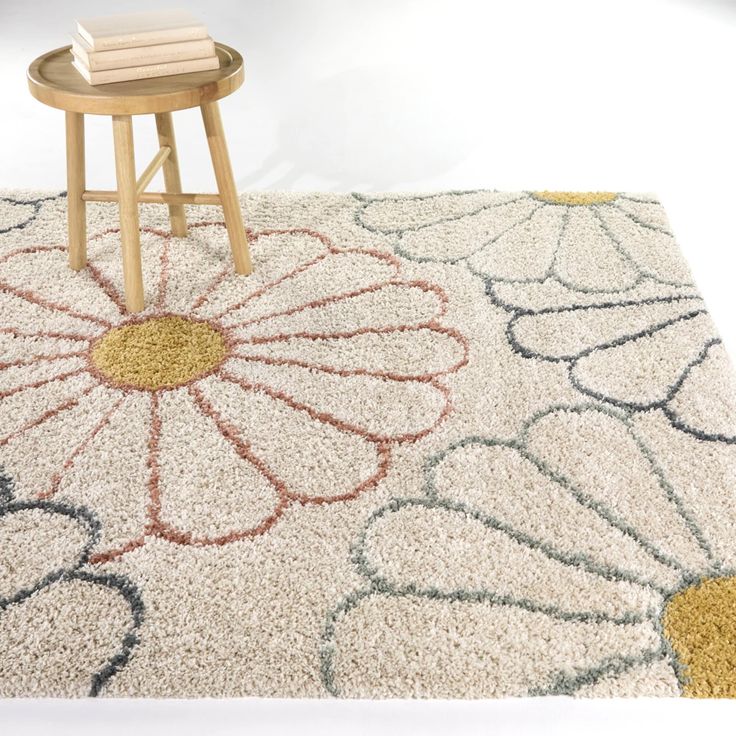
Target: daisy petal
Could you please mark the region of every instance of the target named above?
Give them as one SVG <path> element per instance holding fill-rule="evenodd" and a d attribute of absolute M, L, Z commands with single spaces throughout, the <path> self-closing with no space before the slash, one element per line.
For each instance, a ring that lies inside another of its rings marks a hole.
<path fill-rule="evenodd" d="M 712 339 L 716 332 L 707 313 L 693 316 L 686 316 L 662 327 L 657 327 L 640 337 L 599 349 L 575 361 L 572 366 L 571 376 L 576 387 L 590 396 L 623 406 L 642 409 L 658 405 L 667 400 L 669 394 L 688 367 L 699 355 L 704 345 Z"/>
<path fill-rule="evenodd" d="M 254 454 L 282 481 L 289 497 L 301 500 L 352 497 L 378 480 L 385 471 L 383 454 L 376 444 L 357 434 L 344 431 L 261 391 L 248 391 L 235 384 L 217 379 L 210 379 L 199 384 L 202 394 L 224 421 L 239 429 L 240 435 Z"/>
<path fill-rule="evenodd" d="M 9 440 L 4 450 L 4 462 L 7 470 L 15 480 L 17 487 L 23 494 L 46 495 L 53 484 L 53 476 L 64 466 L 65 462 L 87 438 L 92 430 L 120 397 L 117 391 L 98 386 L 87 394 L 73 396 L 66 407 L 47 416 L 45 420 L 23 431 Z M 104 466 L 97 471 L 104 472 Z"/>
<path fill-rule="evenodd" d="M 518 194 L 486 191 L 449 193 L 414 197 L 394 196 L 368 200 L 362 205 L 357 218 L 359 223 L 369 230 L 385 234 L 424 228 L 444 220 L 457 220 L 476 213 L 486 208 L 493 208 L 518 198 Z"/>
<path fill-rule="evenodd" d="M 484 248 L 488 243 L 521 223 L 531 216 L 534 211 L 540 207 L 539 203 L 528 199 L 523 199 L 489 209 L 488 208 L 459 219 L 441 220 L 436 224 L 429 225 L 421 229 L 409 230 L 403 234 L 398 251 L 401 255 L 414 260 L 451 261 L 468 257 Z"/>
<path fill-rule="evenodd" d="M 640 201 L 620 196 L 614 206 L 621 210 L 631 217 L 634 221 L 638 221 L 647 226 L 660 229 L 666 231 L 670 230 L 669 220 L 663 207 L 659 202 Z"/>
<path fill-rule="evenodd" d="M 195 310 L 206 317 L 222 314 L 269 288 L 302 272 L 328 255 L 331 249 L 325 238 L 305 230 L 263 232 L 255 235 L 250 242 L 254 271 L 245 279 L 234 274 L 229 262 L 231 258 L 226 232 L 222 226 L 204 227 L 203 232 L 193 233 L 192 237 L 204 241 L 201 247 L 208 275 L 213 272 L 211 262 L 218 261 L 220 272 L 215 271 L 213 277 L 202 281 L 207 284 L 193 303 Z"/>
<path fill-rule="evenodd" d="M 487 440 L 474 440 L 460 445 L 442 456 L 434 468 L 432 488 L 439 498 L 466 504 L 497 520 L 507 528 L 530 538 L 587 569 L 596 569 L 613 576 L 639 580 L 670 588 L 674 587 L 680 578 L 676 571 L 658 562 L 633 539 L 614 526 L 593 510 L 592 505 L 578 498 L 552 475 L 544 473 L 539 463 L 517 448 Z"/>
<path fill-rule="evenodd" d="M 66 568 L 73 568 L 78 565 L 93 532 L 85 518 L 78 519 L 70 513 L 58 512 L 45 505 L 16 504 L 9 509 L 0 511 L 0 546 L 5 554 L 0 563 L 0 600 L 13 600 L 21 595 L 30 594 L 35 588 L 56 577 Z"/>
<path fill-rule="evenodd" d="M 721 570 L 732 570 L 736 569 L 736 512 L 732 489 L 736 487 L 736 445 L 719 441 L 703 441 L 689 433 L 673 427 L 671 422 L 662 411 L 637 413 L 632 420 L 639 436 L 644 438 L 661 465 L 663 473 L 680 495 L 692 521 L 692 526 L 698 529 L 700 534 L 712 551 L 712 558 L 720 562 Z"/>
<path fill-rule="evenodd" d="M 545 278 L 553 261 L 562 232 L 565 215 L 564 209 L 557 207 L 541 207 L 533 212 L 531 217 L 496 238 L 484 248 L 468 258 L 467 263 L 472 269 L 490 278 L 525 281 Z"/>
<path fill-rule="evenodd" d="M 46 587 L 21 603 L 7 608 L 0 617 L 0 669 L 3 673 L 1 697 L 33 696 L 76 697 L 89 695 L 96 676 L 120 652 L 131 627 L 133 618 L 129 602 L 115 589 L 76 578 Z"/>
<path fill-rule="evenodd" d="M 0 437 L 0 445 L 11 443 L 16 435 L 22 434 L 25 430 L 44 422 L 49 415 L 54 416 L 68 407 L 75 406 L 82 397 L 96 386 L 98 382 L 86 372 L 37 386 L 30 384 L 24 390 L 18 391 L 3 400 L 3 408 L 4 420 L 3 433 Z"/>
<path fill-rule="evenodd" d="M 538 312 L 550 309 L 568 308 L 574 305 L 581 306 L 594 306 L 603 305 L 614 301 L 634 301 L 654 300 L 666 297 L 697 297 L 695 290 L 687 287 L 676 287 L 660 284 L 649 280 L 645 280 L 633 287 L 620 292 L 580 292 L 567 288 L 553 277 L 542 282 L 518 283 L 493 282 L 487 290 L 493 301 L 509 311 L 527 311 Z"/>
<path fill-rule="evenodd" d="M 98 555 L 119 547 L 140 534 L 147 522 L 146 510 L 149 502 L 148 487 L 150 471 L 148 464 L 151 411 L 151 398 L 143 392 L 135 392 L 126 396 L 102 426 L 97 425 L 97 432 L 92 436 L 88 433 L 80 439 L 85 443 L 66 468 L 64 463 L 57 465 L 55 483 L 51 488 L 55 493 L 53 500 L 87 506 L 94 510 L 101 523 L 100 538 L 95 550 Z M 66 451 L 71 452 L 75 447 L 69 446 Z"/>
<path fill-rule="evenodd" d="M 643 273 L 669 283 L 688 284 L 692 283 L 692 276 L 671 234 L 657 227 L 646 226 L 637 222 L 630 216 L 615 207 L 602 207 L 597 210 L 607 230 L 636 264 Z"/>
<path fill-rule="evenodd" d="M 67 256 L 64 248 L 39 246 L 22 249 L 2 259 L 2 281 L 16 293 L 21 292 L 30 300 L 38 300 L 40 304 L 54 305 L 57 310 L 78 316 L 96 324 L 118 319 L 120 315 L 119 305 L 115 304 L 95 280 L 88 269 L 77 272 L 70 271 L 67 265 Z M 119 263 L 119 236 L 118 249 L 115 254 Z M 83 310 L 79 308 L 80 303 L 84 305 Z"/>
<path fill-rule="evenodd" d="M 245 339 L 264 338 L 285 335 L 324 335 L 374 329 L 379 330 L 395 327 L 407 327 L 425 324 L 441 314 L 446 296 L 440 288 L 421 282 L 383 284 L 355 293 L 338 294 L 333 300 L 299 308 L 285 314 L 265 318 L 240 327 L 235 334 Z"/>
<path fill-rule="evenodd" d="M 366 375 L 341 376 L 296 366 L 271 365 L 266 363 L 231 360 L 225 366 L 225 374 L 233 376 L 249 387 L 264 391 L 296 408 L 306 411 L 315 418 L 343 430 L 377 441 L 389 440 L 400 441 L 415 439 L 434 428 L 446 415 L 449 409 L 446 391 L 433 383 L 407 380 L 399 381 Z"/>
<path fill-rule="evenodd" d="M 390 332 L 369 332 L 332 337 L 287 337 L 281 340 L 265 341 L 254 344 L 245 342 L 238 346 L 234 354 L 273 363 L 295 364 L 338 373 L 362 372 L 394 378 L 426 378 L 442 374 L 454 368 L 465 358 L 464 342 L 454 332 L 431 328 L 406 329 L 396 328 Z"/>
<path fill-rule="evenodd" d="M 72 375 L 86 373 L 87 362 L 84 358 L 78 357 L 66 358 L 62 356 L 58 359 L 40 361 L 25 365 L 20 365 L 7 368 L 0 372 L 0 398 L 6 398 L 14 394 L 29 390 L 34 387 L 38 387 L 48 382 L 62 379 Z"/>
<path fill-rule="evenodd" d="M 374 513 L 365 534 L 360 554 L 362 571 L 381 584 L 400 591 L 436 593 L 445 596 L 462 595 L 503 602 L 511 602 L 538 610 L 580 620 L 629 620 L 632 616 L 643 615 L 659 600 L 657 594 L 638 585 L 607 579 L 556 559 L 528 540 L 501 529 L 496 521 L 465 506 L 439 500 L 418 500 L 393 503 Z"/>
<path fill-rule="evenodd" d="M 606 658 L 638 658 L 659 645 L 658 635 L 649 623 L 618 625 L 606 622 L 588 623 L 567 621 L 517 607 L 407 596 L 371 595 L 357 600 L 334 624 L 333 636 L 326 644 L 323 653 L 332 691 L 339 696 L 380 698 L 395 697 L 476 698 L 520 696 L 551 686 L 563 674 L 572 678 Z M 560 672 L 561 663 L 565 663 L 565 672 Z"/>
<path fill-rule="evenodd" d="M 621 672 L 604 676 L 596 680 L 591 684 L 584 685 L 574 691 L 577 697 L 596 698 L 662 697 L 676 697 L 680 695 L 680 685 L 673 666 L 666 657 L 660 657 L 653 661 L 623 668 Z"/>
<path fill-rule="evenodd" d="M 13 315 L 12 323 L 14 328 L 30 333 L 38 331 L 39 325 L 43 325 L 44 332 L 66 332 L 89 338 L 99 334 L 104 329 L 103 325 L 86 319 L 82 316 L 75 317 L 65 310 L 39 304 L 32 301 L 30 296 L 26 297 L 20 296 L 10 291 L 4 291 L 0 285 L 0 313 Z"/>
<path fill-rule="evenodd" d="M 5 233 L 25 226 L 34 218 L 36 209 L 32 203 L 27 203 L 20 201 L 13 201 L 8 198 L 2 197 L 0 200 L 0 220 L 3 224 L 0 233 Z"/>
<path fill-rule="evenodd" d="M 198 539 L 213 539 L 255 530 L 279 511 L 282 501 L 278 488 L 252 463 L 240 456 L 231 442 L 223 436 L 213 418 L 203 413 L 185 389 L 164 393 L 160 400 L 161 431 L 158 443 L 157 463 L 160 504 L 159 520 L 166 526 Z M 193 445 L 199 449 L 195 454 L 190 451 Z"/>
<path fill-rule="evenodd" d="M 2 356 L 2 365 L 31 362 L 35 360 L 42 360 L 46 357 L 56 357 L 64 355 L 81 353 L 89 344 L 89 339 L 82 337 L 78 338 L 68 338 L 54 336 L 40 332 L 36 334 L 31 333 L 27 334 L 15 330 L 11 328 L 0 328 L 0 356 Z"/>
<path fill-rule="evenodd" d="M 635 285 L 641 276 L 626 256 L 603 228 L 592 210 L 581 207 L 568 210 L 568 218 L 557 255 L 555 266 L 555 272 L 561 281 L 572 288 L 582 291 L 590 290 L 615 291 L 629 288 Z"/>
<path fill-rule="evenodd" d="M 564 477 L 578 489 L 583 489 L 594 501 L 603 505 L 607 512 L 630 528 L 639 540 L 679 564 L 685 570 L 695 571 L 708 570 L 710 562 L 698 539 L 687 510 L 652 460 L 647 449 L 622 419 L 596 407 L 553 411 L 530 424 L 525 445 L 554 472 Z"/>
<path fill-rule="evenodd" d="M 718 342 L 711 342 L 692 365 L 667 406 L 667 414 L 676 427 L 701 439 L 731 443 L 736 443 L 736 381 L 731 363 L 722 344 Z"/>
<path fill-rule="evenodd" d="M 703 310 L 702 300 L 689 298 L 673 299 L 667 297 L 660 300 L 628 301 L 598 306 L 562 308 L 534 314 L 523 314 L 513 319 L 509 329 L 516 344 L 530 357 L 540 357 L 554 360 L 575 358 L 581 353 L 619 341 L 623 338 L 644 332 L 664 322 Z"/>
<path fill-rule="evenodd" d="M 229 326 L 261 320 L 273 315 L 290 314 L 312 306 L 321 306 L 341 296 L 369 289 L 393 277 L 396 273 L 396 265 L 392 258 L 380 258 L 372 254 L 360 252 L 346 252 L 327 256 L 295 275 L 269 288 L 251 299 L 240 309 L 236 309 L 226 315 L 222 321 Z"/>

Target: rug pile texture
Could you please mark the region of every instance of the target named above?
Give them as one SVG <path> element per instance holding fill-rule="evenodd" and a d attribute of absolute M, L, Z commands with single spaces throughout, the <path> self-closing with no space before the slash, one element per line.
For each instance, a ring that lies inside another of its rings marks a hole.
<path fill-rule="evenodd" d="M 735 697 L 736 689 L 736 404 L 731 367 L 658 202 L 645 194 L 469 191 L 422 195 L 257 194 L 242 197 L 254 262 L 253 276 L 235 276 L 219 208 L 189 208 L 189 237 L 171 238 L 165 206 L 141 206 L 146 311 L 132 316 L 125 312 L 116 205 L 88 206 L 89 266 L 77 273 L 66 268 L 66 200 L 63 193 L 4 192 L 0 206 L 0 696 L 69 696 L 494 697 L 527 695 Z"/>

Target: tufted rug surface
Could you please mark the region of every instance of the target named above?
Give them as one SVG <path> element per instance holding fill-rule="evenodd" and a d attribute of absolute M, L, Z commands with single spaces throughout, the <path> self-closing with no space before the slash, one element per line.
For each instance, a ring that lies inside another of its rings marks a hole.
<path fill-rule="evenodd" d="M 169 237 L 166 207 L 141 206 L 146 311 L 132 316 L 124 310 L 116 205 L 88 205 L 88 267 L 76 273 L 66 267 L 66 199 L 62 193 L 4 192 L 0 205 L 0 696 L 67 696 L 494 697 L 527 695 L 735 697 L 736 678 L 736 404 L 731 367 L 657 200 L 636 194 L 468 191 L 423 195 L 255 194 L 242 197 L 255 266 L 252 277 L 235 276 L 219 208 L 189 208 L 189 237 Z"/>

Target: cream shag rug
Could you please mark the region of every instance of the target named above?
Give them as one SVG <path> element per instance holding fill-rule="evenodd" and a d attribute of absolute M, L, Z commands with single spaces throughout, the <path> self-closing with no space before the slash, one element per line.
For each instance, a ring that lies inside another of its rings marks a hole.
<path fill-rule="evenodd" d="M 141 207 L 147 311 L 130 318 L 122 307 L 120 243 L 115 205 L 89 205 L 89 268 L 75 274 L 65 266 L 65 196 L 11 191 L 0 198 L 0 695 L 486 697 L 557 693 L 587 696 L 736 696 L 736 408 L 731 368 L 658 203 L 645 195 L 474 191 L 412 196 L 259 194 L 242 198 L 256 267 L 252 277 L 233 276 L 226 235 L 217 208 L 191 208 L 189 238 L 170 238 L 165 207 Z"/>

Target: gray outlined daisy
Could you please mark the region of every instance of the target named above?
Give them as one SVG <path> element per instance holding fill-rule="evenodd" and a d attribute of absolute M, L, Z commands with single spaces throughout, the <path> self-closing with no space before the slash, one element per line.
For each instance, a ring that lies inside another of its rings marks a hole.
<path fill-rule="evenodd" d="M 126 665 L 139 641 L 139 630 L 143 620 L 144 608 L 140 592 L 128 579 L 120 575 L 92 570 L 87 564 L 100 532 L 100 522 L 85 508 L 52 501 L 15 499 L 12 482 L 0 472 L 0 544 L 5 554 L 0 563 L 0 667 L 3 696 L 62 694 L 69 696 L 99 695 L 109 680 Z"/>
<path fill-rule="evenodd" d="M 554 407 L 531 418 L 515 441 L 469 436 L 430 459 L 426 467 L 426 494 L 419 498 L 396 498 L 370 516 L 353 549 L 353 562 L 366 584 L 345 598 L 328 617 L 321 648 L 324 684 L 333 694 L 349 696 L 357 692 L 387 698 L 413 682 L 415 696 L 436 695 L 474 697 L 552 694 L 625 695 L 635 691 L 640 695 L 714 694 L 711 683 L 736 690 L 736 683 L 713 677 L 683 642 L 696 631 L 698 598 L 719 588 L 724 601 L 736 592 L 728 571 L 731 561 L 715 550 L 684 496 L 674 488 L 627 415 L 595 404 Z M 473 671 L 458 678 L 458 668 L 470 662 Z M 730 653 L 730 643 L 719 644 Z"/>
<path fill-rule="evenodd" d="M 692 283 L 689 271 L 673 246 L 673 239 L 661 206 L 655 201 L 644 196 L 612 193 L 536 192 L 505 193 L 486 191 L 471 191 L 407 197 L 389 196 L 376 198 L 354 195 L 360 204 L 355 216 L 357 224 L 371 231 L 395 238 L 395 250 L 401 256 L 419 262 L 461 263 L 492 284 L 507 283 L 517 285 L 545 283 L 588 294 L 603 294 L 629 290 L 647 283 L 670 287 L 688 287 Z"/>

